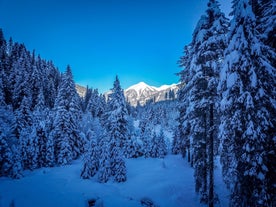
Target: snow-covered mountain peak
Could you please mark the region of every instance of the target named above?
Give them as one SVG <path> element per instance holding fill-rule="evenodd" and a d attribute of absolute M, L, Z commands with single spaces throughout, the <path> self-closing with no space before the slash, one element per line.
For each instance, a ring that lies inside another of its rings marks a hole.
<path fill-rule="evenodd" d="M 152 91 L 158 90 L 154 87 L 150 86 L 144 82 L 140 82 L 137 84 L 133 85 L 127 89 L 125 90 L 127 91 L 131 90 L 135 90 L 137 93 L 141 94 L 144 90 L 148 89 Z"/>
<path fill-rule="evenodd" d="M 168 89 L 177 87 L 177 84 L 172 84 L 170 85 L 163 85 L 159 87 L 155 88 L 159 91 L 166 90 Z"/>
<path fill-rule="evenodd" d="M 163 85 L 159 87 L 150 86 L 144 82 L 138 82 L 140 83 L 134 85 L 130 87 L 125 90 L 125 96 L 127 100 L 131 105 L 135 106 L 139 103 L 140 105 L 144 105 L 148 101 L 152 100 L 155 102 L 166 100 L 173 100 L 179 87 L 177 84 L 167 85 Z"/>

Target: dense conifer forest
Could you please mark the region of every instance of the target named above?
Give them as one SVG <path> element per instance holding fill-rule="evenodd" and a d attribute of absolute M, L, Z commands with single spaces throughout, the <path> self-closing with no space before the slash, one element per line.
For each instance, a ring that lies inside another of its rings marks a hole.
<path fill-rule="evenodd" d="M 45 60 L 34 52 L 30 51 L 22 44 L 6 38 L 2 29 L 0 29 L 0 177 L 8 177 L 14 179 L 22 179 L 24 171 L 70 165 L 76 160 L 82 159 L 81 179 L 96 179 L 99 183 L 114 182 L 128 182 L 126 160 L 142 157 L 163 159 L 169 154 L 180 154 L 194 170 L 194 188 L 199 197 L 200 202 L 211 207 L 216 206 L 219 200 L 214 175 L 218 158 L 222 167 L 222 176 L 229 191 L 229 206 L 234 207 L 269 207 L 276 206 L 276 165 L 276 36 L 276 2 L 272 0 L 233 0 L 230 20 L 224 15 L 217 0 L 209 0 L 206 11 L 200 18 L 192 35 L 192 41 L 184 47 L 183 55 L 178 62 L 180 68 L 179 75 L 181 87 L 176 95 L 176 99 L 159 102 L 150 101 L 144 105 L 131 106 L 126 100 L 118 76 L 114 77 L 113 87 L 108 95 L 100 94 L 97 89 L 87 87 L 84 98 L 79 96 L 69 64 L 64 73 L 60 72 L 52 61 Z M 173 134 L 172 139 L 167 136 L 168 131 Z"/>

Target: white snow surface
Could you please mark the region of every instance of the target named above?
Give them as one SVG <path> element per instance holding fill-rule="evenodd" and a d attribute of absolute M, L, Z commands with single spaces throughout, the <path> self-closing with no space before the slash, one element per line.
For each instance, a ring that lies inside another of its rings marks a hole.
<path fill-rule="evenodd" d="M 95 206 L 114 207 L 142 207 L 140 200 L 143 198 L 150 198 L 158 207 L 179 207 L 183 206 L 188 207 L 205 206 L 199 203 L 198 197 L 194 192 L 194 187 L 193 170 L 185 160 L 179 155 L 169 155 L 162 159 L 146 158 L 129 159 L 126 161 L 127 169 L 127 182 L 123 183 L 116 183 L 112 181 L 105 183 L 101 183 L 97 182 L 96 177 L 88 180 L 80 179 L 80 172 L 82 165 L 82 160 L 74 161 L 72 165 L 50 168 L 44 168 L 32 171 L 25 171 L 23 179 L 15 180 L 4 177 L 0 178 L 0 207 L 9 207 L 13 200 L 15 206 L 26 207 L 38 206 L 41 207 L 88 207 L 88 200 L 93 198 L 98 199 Z M 221 190 L 224 184 L 218 183 L 218 189 L 224 196 L 219 195 L 221 202 L 217 206 L 223 206 L 227 205 L 225 194 L 226 190 Z M 222 182 L 220 177 L 218 182 Z"/>
<path fill-rule="evenodd" d="M 151 91 L 155 91 L 157 90 L 156 87 L 150 86 L 143 82 L 139 82 L 138 84 L 133 85 L 127 89 L 126 90 L 126 91 L 130 90 L 134 90 L 139 94 L 143 93 L 141 92 L 144 91 L 146 89 L 150 90 Z"/>
<path fill-rule="evenodd" d="M 163 85 L 159 87 L 155 88 L 159 91 L 166 90 L 169 88 L 177 87 L 177 84 L 172 84 L 170 85 Z"/>
<path fill-rule="evenodd" d="M 162 91 L 167 89 L 171 87 L 177 86 L 177 84 L 165 85 L 163 85 L 159 87 L 151 86 L 147 84 L 144 82 L 140 82 L 137 84 L 133 85 L 126 89 L 126 91 L 130 90 L 134 90 L 139 94 L 146 89 L 148 89 L 152 91 Z"/>

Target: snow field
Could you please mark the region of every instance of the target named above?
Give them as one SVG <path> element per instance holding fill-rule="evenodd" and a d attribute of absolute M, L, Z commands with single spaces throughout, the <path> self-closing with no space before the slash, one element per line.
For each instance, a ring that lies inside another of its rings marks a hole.
<path fill-rule="evenodd" d="M 89 180 L 84 180 L 80 178 L 80 173 L 82 161 L 78 160 L 67 166 L 51 168 L 44 168 L 32 171 L 24 171 L 25 176 L 21 179 L 17 180 L 13 180 L 9 178 L 0 178 L 0 207 L 8 207 L 14 200 L 15 206 L 26 207 L 36 206 L 45 207 L 65 206 L 68 207 L 84 207 L 88 206 L 87 201 L 92 198 L 98 198 L 98 204 L 102 202 L 104 207 L 141 207 L 140 199 L 145 198 L 150 198 L 157 206 L 164 207 L 200 206 L 198 199 L 194 192 L 193 171 L 183 159 L 178 155 L 169 155 L 162 159 L 146 158 L 130 159 L 126 160 L 127 168 L 127 182 L 123 183 L 117 183 L 110 181 L 104 184 L 98 183 L 96 177 Z"/>

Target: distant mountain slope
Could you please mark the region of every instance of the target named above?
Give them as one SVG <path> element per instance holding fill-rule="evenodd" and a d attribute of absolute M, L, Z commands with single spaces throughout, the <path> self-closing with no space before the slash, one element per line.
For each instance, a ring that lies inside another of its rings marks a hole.
<path fill-rule="evenodd" d="M 139 104 L 138 103 L 143 106 L 144 105 L 149 101 L 151 100 L 155 102 L 157 102 L 167 100 L 172 100 L 176 98 L 177 91 L 179 90 L 180 84 L 164 85 L 163 85 L 159 87 L 150 86 L 143 82 L 141 82 L 132 86 L 131 86 L 124 91 L 124 94 L 127 101 L 133 106 L 137 106 Z M 82 97 L 84 97 L 86 92 L 86 87 L 81 86 L 77 84 L 76 83 L 76 87 L 78 94 Z M 111 91 L 109 91 L 105 93 L 106 98 L 110 92 Z"/>
<path fill-rule="evenodd" d="M 152 101 L 157 102 L 165 100 L 170 100 L 175 99 L 177 92 L 179 89 L 179 84 L 165 85 L 158 87 L 150 86 L 143 82 L 139 83 L 134 85 L 126 89 L 124 93 L 125 93 L 126 100 L 133 106 L 135 106 L 139 103 L 141 105 L 145 105 L 147 101 L 154 100 Z"/>
<path fill-rule="evenodd" d="M 86 87 L 84 87 L 80 85 L 76 84 L 76 88 L 77 92 L 78 93 L 80 97 L 84 97 L 86 92 Z"/>

